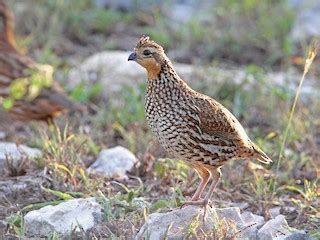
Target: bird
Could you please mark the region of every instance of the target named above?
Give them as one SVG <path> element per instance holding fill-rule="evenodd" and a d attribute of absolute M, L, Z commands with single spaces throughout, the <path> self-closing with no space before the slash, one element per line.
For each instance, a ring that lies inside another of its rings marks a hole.
<path fill-rule="evenodd" d="M 29 57 L 21 53 L 17 46 L 14 33 L 14 17 L 12 12 L 4 0 L 0 0 L 0 107 L 3 106 L 5 101 L 9 100 L 12 105 L 7 107 L 6 111 L 2 110 L 1 114 L 9 115 L 9 118 L 16 121 L 28 122 L 34 120 L 50 122 L 64 112 L 69 111 L 83 111 L 84 107 L 76 102 L 71 101 L 60 85 L 52 79 L 53 70 L 52 66 L 48 65 L 39 64 Z"/>
<path fill-rule="evenodd" d="M 191 200 L 185 202 L 183 205 L 192 205 L 201 206 L 206 208 L 211 201 L 212 195 L 221 178 L 221 169 L 224 164 L 230 160 L 251 159 L 255 159 L 265 164 L 273 162 L 258 146 L 251 141 L 240 123 L 231 112 L 216 100 L 194 90 L 177 74 L 172 63 L 167 56 L 162 46 L 151 40 L 149 36 L 144 36 L 139 39 L 134 50 L 128 57 L 128 61 L 134 61 L 147 70 L 147 88 L 145 98 L 145 112 L 146 120 L 152 132 L 166 151 L 176 159 L 182 160 L 197 172 L 201 180 Z M 203 196 L 204 189 L 208 185 L 209 187 L 207 193 Z M 212 182 L 209 186 L 210 179 Z"/>

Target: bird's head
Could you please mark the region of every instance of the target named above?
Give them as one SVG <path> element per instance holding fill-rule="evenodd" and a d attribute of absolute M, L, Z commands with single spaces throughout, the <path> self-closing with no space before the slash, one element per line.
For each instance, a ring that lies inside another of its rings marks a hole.
<path fill-rule="evenodd" d="M 162 47 L 160 45 L 153 41 L 147 36 L 143 36 L 138 42 L 135 48 L 134 47 L 134 52 L 130 54 L 129 58 L 128 56 L 128 61 L 135 61 L 143 67 L 148 71 L 148 79 L 152 79 L 156 78 L 159 73 L 160 73 L 162 64 L 166 62 L 167 58 Z"/>

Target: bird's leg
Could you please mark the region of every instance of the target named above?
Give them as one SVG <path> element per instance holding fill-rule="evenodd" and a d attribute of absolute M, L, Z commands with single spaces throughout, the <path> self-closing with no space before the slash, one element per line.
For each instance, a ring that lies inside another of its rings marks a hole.
<path fill-rule="evenodd" d="M 199 175 L 199 176 L 201 179 L 201 181 L 194 194 L 191 199 L 191 201 L 194 201 L 199 200 L 204 190 L 204 189 L 208 183 L 210 176 L 210 174 L 206 169 L 202 168 L 204 169 L 200 169 L 196 170 Z"/>
<path fill-rule="evenodd" d="M 221 176 L 221 172 L 220 168 L 215 168 L 210 171 L 212 178 L 212 182 L 209 188 L 209 190 L 206 195 L 204 200 L 208 202 L 212 195 L 216 187 L 220 180 Z"/>
<path fill-rule="evenodd" d="M 209 179 L 211 175 L 210 171 L 209 171 L 204 167 L 202 165 L 196 164 L 192 163 L 194 164 L 190 164 L 192 168 L 196 171 L 201 179 L 201 181 L 190 201 L 185 201 L 181 206 L 181 208 L 185 206 L 191 204 L 191 206 L 193 202 L 197 202 L 200 198 L 205 188 L 208 183 Z"/>
<path fill-rule="evenodd" d="M 189 201 L 184 203 L 183 206 L 188 205 L 203 206 L 204 208 L 204 212 L 203 219 L 205 219 L 206 214 L 207 210 L 207 206 L 209 203 L 211 197 L 216 187 L 220 180 L 221 174 L 220 168 L 213 168 L 211 169 L 210 170 L 210 175 L 212 178 L 212 182 L 206 195 L 204 199 L 200 199 L 195 201 Z"/>
<path fill-rule="evenodd" d="M 205 219 L 207 211 L 207 207 L 209 203 L 211 197 L 216 187 L 220 180 L 221 176 L 221 172 L 220 168 L 213 168 L 210 172 L 212 176 L 212 182 L 206 195 L 203 201 L 204 201 L 203 205 L 204 207 L 203 222 Z"/>
<path fill-rule="evenodd" d="M 196 191 L 190 201 L 185 201 L 182 205 L 181 207 L 183 207 L 187 205 L 202 205 L 203 199 L 200 199 L 201 196 L 211 176 L 211 172 L 206 168 L 198 165 L 194 166 L 193 167 L 199 175 L 201 179 L 201 181 Z"/>

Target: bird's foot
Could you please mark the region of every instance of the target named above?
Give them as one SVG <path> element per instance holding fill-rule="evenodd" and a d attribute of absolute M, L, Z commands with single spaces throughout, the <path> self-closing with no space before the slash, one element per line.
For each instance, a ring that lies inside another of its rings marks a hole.
<path fill-rule="evenodd" d="M 209 199 L 204 198 L 206 199 L 193 200 L 184 202 L 181 206 L 180 209 L 189 205 L 198 206 L 203 207 L 204 208 L 203 221 L 205 221 L 205 219 L 207 211 L 207 207 L 211 207 L 213 206 L 211 201 L 209 200 L 211 199 Z"/>
<path fill-rule="evenodd" d="M 186 201 L 181 205 L 181 209 L 182 208 L 189 205 L 198 206 L 205 207 L 209 206 L 212 207 L 212 201 L 211 203 L 210 199 L 208 199 L 204 198 L 206 199 L 201 199 L 195 200 L 191 199 L 190 201 Z"/>

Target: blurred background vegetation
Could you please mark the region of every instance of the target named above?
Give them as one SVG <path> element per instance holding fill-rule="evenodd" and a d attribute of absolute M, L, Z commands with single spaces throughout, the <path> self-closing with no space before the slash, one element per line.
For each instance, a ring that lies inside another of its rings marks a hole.
<path fill-rule="evenodd" d="M 75 49 L 74 45 L 87 46 L 94 49 L 110 49 L 131 50 L 134 40 L 143 34 L 149 35 L 171 52 L 172 57 L 181 62 L 188 62 L 199 61 L 206 63 L 215 60 L 224 60 L 230 62 L 245 64 L 253 63 L 265 67 L 279 67 L 290 63 L 291 57 L 296 53 L 296 49 L 290 36 L 296 13 L 294 6 L 287 1 L 276 1 L 272 0 L 260 1 L 252 0 L 238 1 L 234 0 L 198 1 L 140 1 L 74 0 L 65 1 L 61 0 L 50 0 L 46 1 L 38 0 L 17 1 L 11 0 L 12 5 L 17 5 L 15 8 L 18 30 L 21 37 L 19 44 L 31 50 L 40 48 L 42 53 L 40 60 L 46 63 L 50 58 L 51 63 L 57 63 L 53 56 L 49 56 L 51 52 L 61 55 L 74 53 Z"/>

